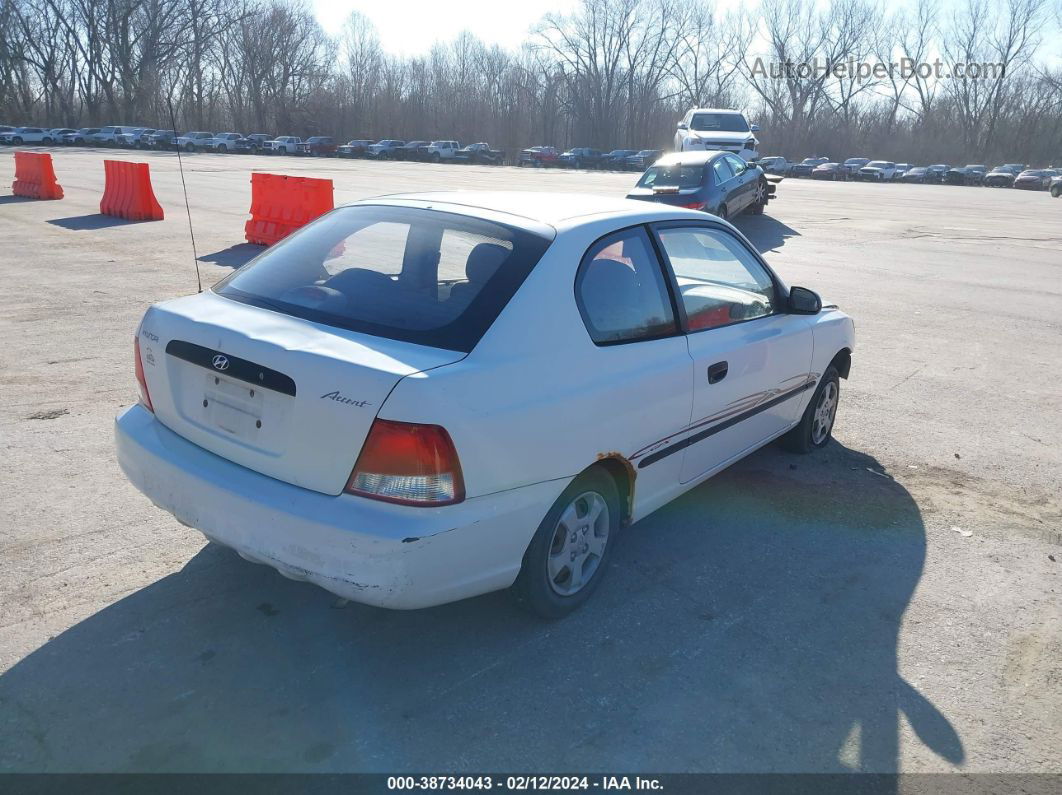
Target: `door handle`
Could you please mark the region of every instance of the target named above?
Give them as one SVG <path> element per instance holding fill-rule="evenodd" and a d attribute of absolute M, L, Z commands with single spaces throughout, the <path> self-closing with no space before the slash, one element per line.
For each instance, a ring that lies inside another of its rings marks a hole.
<path fill-rule="evenodd" d="M 721 361 L 709 366 L 707 370 L 708 383 L 713 384 L 717 383 L 725 378 L 728 372 L 728 361 Z"/>

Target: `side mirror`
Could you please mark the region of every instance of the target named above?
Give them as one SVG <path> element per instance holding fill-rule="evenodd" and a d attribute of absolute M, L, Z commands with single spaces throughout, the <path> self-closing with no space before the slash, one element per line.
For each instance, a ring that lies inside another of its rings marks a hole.
<path fill-rule="evenodd" d="M 758 124 L 754 123 L 750 125 L 750 130 L 753 132 L 759 132 L 760 128 Z"/>
<path fill-rule="evenodd" d="M 822 302 L 820 296 L 812 290 L 797 286 L 790 288 L 789 297 L 789 313 L 793 314 L 816 315 L 822 310 Z"/>
<path fill-rule="evenodd" d="M 677 129 L 680 130 L 686 130 L 688 129 L 688 125 L 684 122 L 680 121 L 677 125 Z"/>

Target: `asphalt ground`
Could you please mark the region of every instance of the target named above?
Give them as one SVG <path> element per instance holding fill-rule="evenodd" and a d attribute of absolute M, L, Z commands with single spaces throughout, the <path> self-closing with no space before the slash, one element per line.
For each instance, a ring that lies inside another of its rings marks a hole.
<path fill-rule="evenodd" d="M 131 338 L 149 303 L 195 291 L 196 276 L 175 154 L 52 149 L 63 201 L 24 201 L 9 195 L 14 166 L 9 150 L 0 151 L 0 716 L 0 771 L 653 771 L 1062 773 L 1062 612 L 1059 595 L 1062 548 L 1062 202 L 1042 193 L 941 186 L 784 181 L 765 215 L 736 222 L 788 282 L 813 288 L 856 318 L 857 346 L 830 448 L 803 458 L 767 447 L 629 529 L 619 540 L 606 581 L 585 608 L 561 622 L 543 623 L 515 611 L 504 592 L 420 612 L 391 612 L 350 604 L 218 548 L 156 509 L 127 483 L 114 462 L 113 415 L 135 400 Z M 385 193 L 455 188 L 577 191 L 622 196 L 634 174 L 198 154 L 183 160 L 203 284 L 212 284 L 260 250 L 243 242 L 252 170 L 333 178 L 337 203 Z M 98 215 L 105 157 L 148 162 L 166 221 L 135 224 Z"/>

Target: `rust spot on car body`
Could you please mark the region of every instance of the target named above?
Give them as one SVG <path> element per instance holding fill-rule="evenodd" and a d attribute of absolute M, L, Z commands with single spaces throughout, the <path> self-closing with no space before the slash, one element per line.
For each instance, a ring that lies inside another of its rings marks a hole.
<path fill-rule="evenodd" d="M 621 453 L 616 451 L 597 453 L 597 462 L 610 461 L 614 461 L 622 466 L 627 475 L 626 504 L 626 510 L 623 525 L 629 525 L 633 514 L 633 504 L 635 489 L 635 485 L 637 474 L 636 470 L 632 463 Z"/>

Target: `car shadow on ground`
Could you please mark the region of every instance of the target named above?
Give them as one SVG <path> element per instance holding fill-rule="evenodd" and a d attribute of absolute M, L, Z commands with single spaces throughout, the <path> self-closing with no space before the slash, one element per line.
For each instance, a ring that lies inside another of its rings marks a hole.
<path fill-rule="evenodd" d="M 218 546 L 206 545 L 181 570 L 129 595 L 50 640 L 0 677 L 0 699 L 8 716 L 0 728 L 0 762 L 5 770 L 232 771 L 678 771 L 795 772 L 897 771 L 901 713 L 924 744 L 950 764 L 964 761 L 962 742 L 945 717 L 897 672 L 897 638 L 904 611 L 919 580 L 925 556 L 925 531 L 917 504 L 873 459 L 834 443 L 816 455 L 799 458 L 768 447 L 626 530 L 619 540 L 606 581 L 585 607 L 563 621 L 546 623 L 521 614 L 502 593 L 423 611 L 391 612 L 341 602 L 311 585 L 289 581 Z"/>
<path fill-rule="evenodd" d="M 203 255 L 197 259 L 201 262 L 215 264 L 221 266 L 236 269 L 242 266 L 266 250 L 265 246 L 248 243 L 234 245 L 211 254 Z"/>
<path fill-rule="evenodd" d="M 138 221 L 96 213 L 87 215 L 48 220 L 47 223 L 55 225 L 68 230 L 81 231 L 95 230 L 140 223 L 147 223 L 147 221 Z"/>
<path fill-rule="evenodd" d="M 0 205 L 4 204 L 23 203 L 37 201 L 37 199 L 27 197 L 12 195 L 0 196 Z"/>
<path fill-rule="evenodd" d="M 787 238 L 794 236 L 799 236 L 799 232 L 778 219 L 766 214 L 754 216 L 745 214 L 731 220 L 738 229 L 748 238 L 761 254 L 783 247 Z M 770 205 L 766 211 L 770 213 Z"/>

